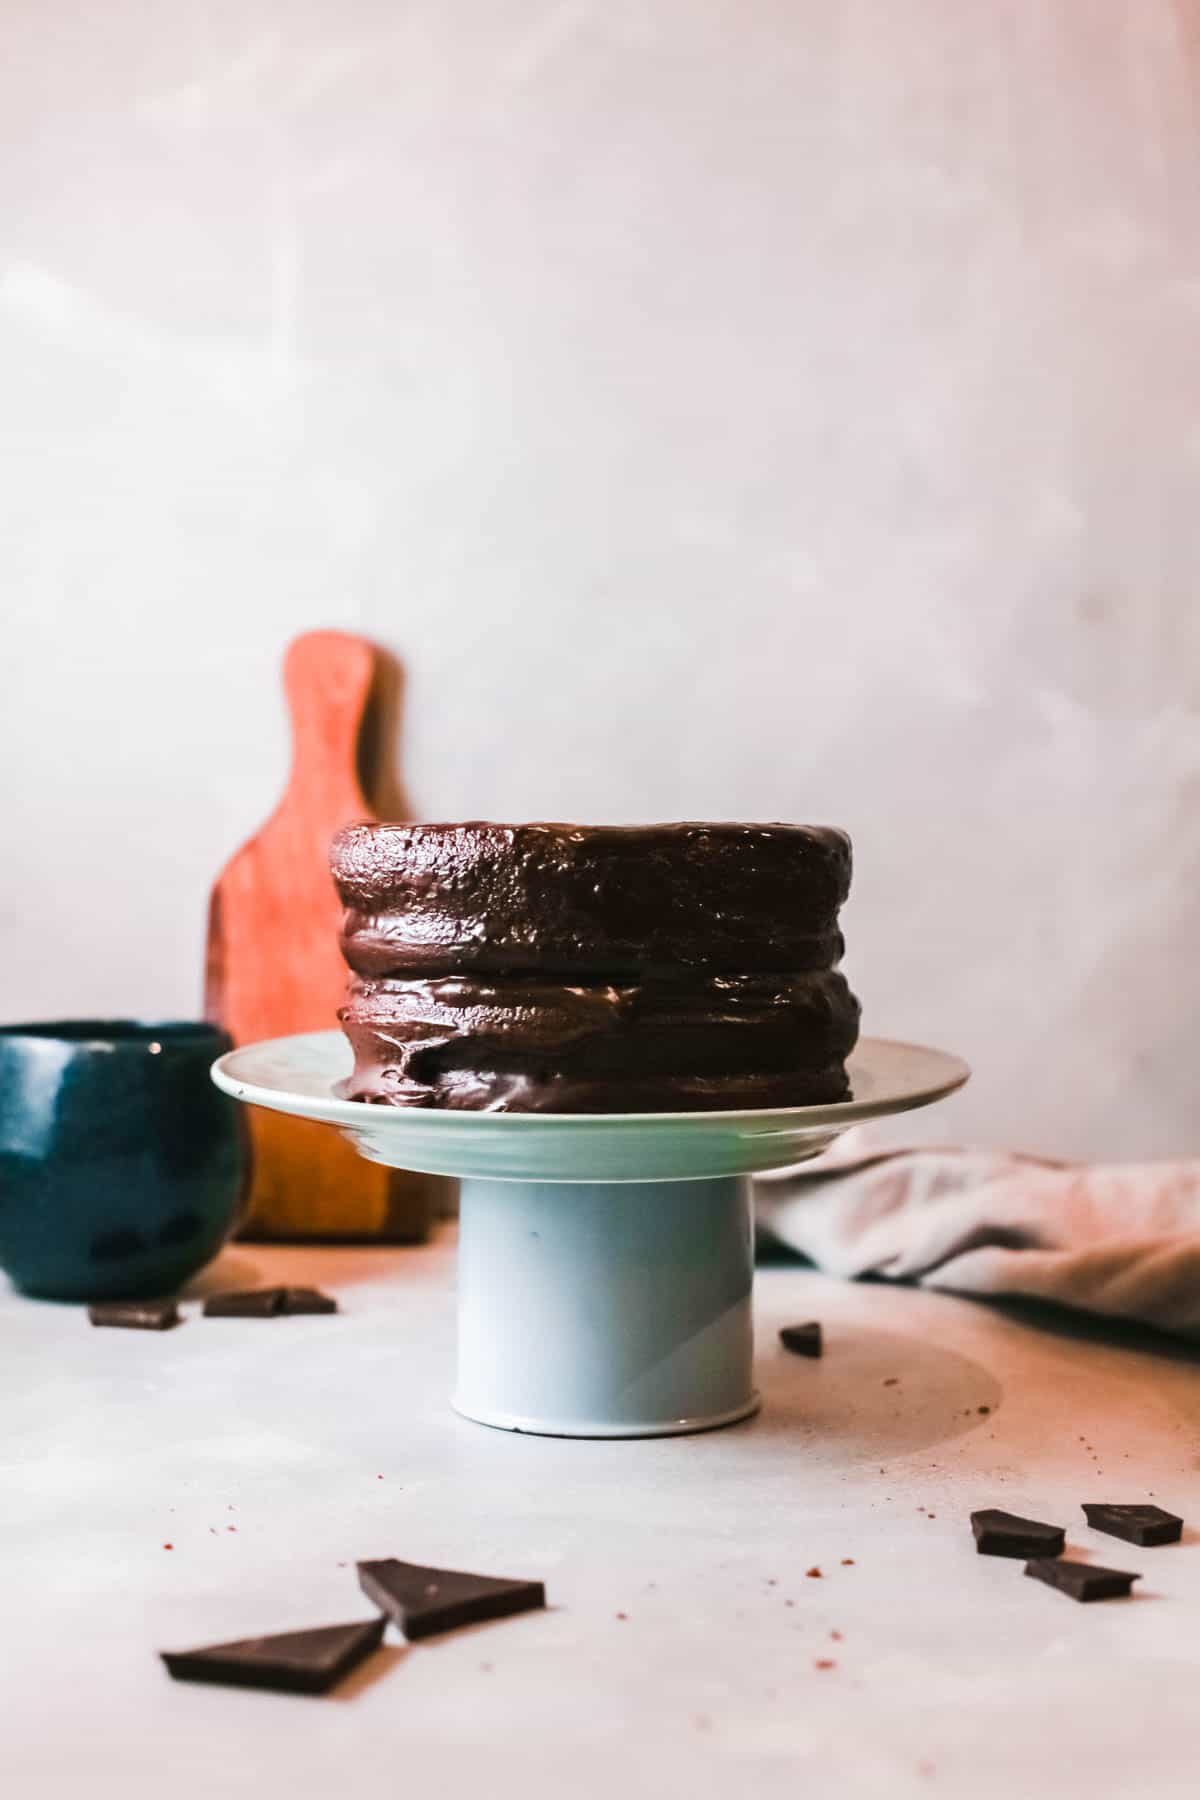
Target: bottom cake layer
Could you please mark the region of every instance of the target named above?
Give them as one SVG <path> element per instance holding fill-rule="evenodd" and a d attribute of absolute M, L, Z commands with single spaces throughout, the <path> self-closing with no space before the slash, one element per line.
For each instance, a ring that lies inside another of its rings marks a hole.
<path fill-rule="evenodd" d="M 356 1056 L 354 1072 L 340 1087 L 345 1097 L 381 1104 L 511 1112 L 620 1112 L 728 1110 L 814 1104 L 844 1099 L 850 1091 L 843 1062 L 857 1039 L 859 1006 L 839 972 L 751 975 L 622 984 L 569 984 L 524 976 L 354 981 L 339 1017 Z"/>

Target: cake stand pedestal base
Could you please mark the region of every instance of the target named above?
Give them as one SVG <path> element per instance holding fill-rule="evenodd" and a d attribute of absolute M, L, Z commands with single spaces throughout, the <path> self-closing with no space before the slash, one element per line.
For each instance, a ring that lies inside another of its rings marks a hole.
<path fill-rule="evenodd" d="M 599 1182 L 463 1179 L 460 1206 L 458 1381 L 452 1404 L 460 1414 L 486 1425 L 526 1433 L 578 1437 L 639 1437 L 700 1431 L 736 1422 L 755 1412 L 760 1402 L 752 1383 L 753 1222 L 748 1178 L 730 1176 L 698 1180 Z"/>
<path fill-rule="evenodd" d="M 511 1114 L 369 1104 L 340 1097 L 351 1059 L 346 1039 L 332 1031 L 269 1041 L 230 1052 L 213 1066 L 216 1085 L 241 1101 L 335 1125 L 369 1161 L 462 1181 L 459 1293 L 459 1359 L 455 1409 L 472 1420 L 510 1431 L 571 1437 L 633 1438 L 701 1431 L 744 1419 L 759 1407 L 751 1372 L 752 1221 L 749 1178 L 818 1155 L 851 1125 L 931 1103 L 963 1084 L 969 1072 L 960 1060 L 935 1050 L 883 1040 L 862 1039 L 847 1064 L 854 1098 L 812 1106 L 667 1114 Z"/>

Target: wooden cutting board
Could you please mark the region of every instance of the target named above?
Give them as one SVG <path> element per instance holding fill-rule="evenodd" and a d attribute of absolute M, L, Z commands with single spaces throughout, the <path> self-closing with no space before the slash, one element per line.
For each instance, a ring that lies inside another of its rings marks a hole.
<path fill-rule="evenodd" d="M 334 631 L 316 631 L 295 639 L 285 657 L 284 678 L 294 739 L 290 779 L 279 806 L 260 830 L 231 857 L 211 892 L 206 961 L 206 1014 L 241 1043 L 334 1026 L 348 975 L 337 944 L 341 909 L 328 869 L 328 847 L 337 828 L 351 820 L 372 817 L 358 777 L 358 742 L 373 689 L 382 672 L 381 653 L 364 639 Z M 249 1111 L 254 1157 L 249 1211 L 243 1235 L 265 1238 L 365 1238 L 415 1242 L 427 1231 L 439 1186 L 432 1178 L 389 1170 L 360 1158 L 351 1145 L 330 1127 L 252 1107 Z"/>

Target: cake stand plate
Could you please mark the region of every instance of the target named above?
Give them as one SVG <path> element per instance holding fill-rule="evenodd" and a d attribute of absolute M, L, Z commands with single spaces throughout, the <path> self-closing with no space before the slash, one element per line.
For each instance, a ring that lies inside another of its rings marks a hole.
<path fill-rule="evenodd" d="M 481 1423 L 514 1431 L 578 1437 L 641 1437 L 697 1431 L 735 1422 L 758 1410 L 752 1375 L 753 1229 L 750 1176 L 814 1157 L 852 1124 L 933 1103 L 961 1086 L 970 1072 L 958 1057 L 888 1040 L 862 1039 L 848 1064 L 854 1098 L 840 1103 L 768 1110 L 655 1114 L 520 1114 L 399 1108 L 340 1099 L 333 1088 L 351 1072 L 350 1048 L 339 1031 L 290 1036 L 244 1047 L 221 1057 L 212 1070 L 216 1085 L 240 1101 L 335 1125 L 367 1159 L 392 1167 L 461 1179 L 457 1412 Z"/>

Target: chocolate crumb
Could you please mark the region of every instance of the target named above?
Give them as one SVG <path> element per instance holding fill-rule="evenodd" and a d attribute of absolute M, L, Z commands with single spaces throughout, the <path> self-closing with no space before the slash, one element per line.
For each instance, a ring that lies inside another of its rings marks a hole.
<path fill-rule="evenodd" d="M 808 1578 L 822 1578 L 822 1571 L 819 1566 L 814 1565 L 805 1571 Z"/>
<path fill-rule="evenodd" d="M 814 1667 L 818 1670 L 829 1670 L 837 1667 L 835 1660 L 826 1658 L 819 1658 L 814 1660 Z"/>
<path fill-rule="evenodd" d="M 855 1566 L 855 1558 L 845 1557 L 841 1559 L 842 1566 Z"/>
<path fill-rule="evenodd" d="M 890 1377 L 883 1380 L 882 1384 L 884 1387 L 888 1387 L 899 1384 L 899 1377 Z"/>
<path fill-rule="evenodd" d="M 977 1407 L 977 1411 L 980 1416 L 985 1416 L 989 1415 L 992 1409 L 989 1405 L 981 1405 Z"/>

